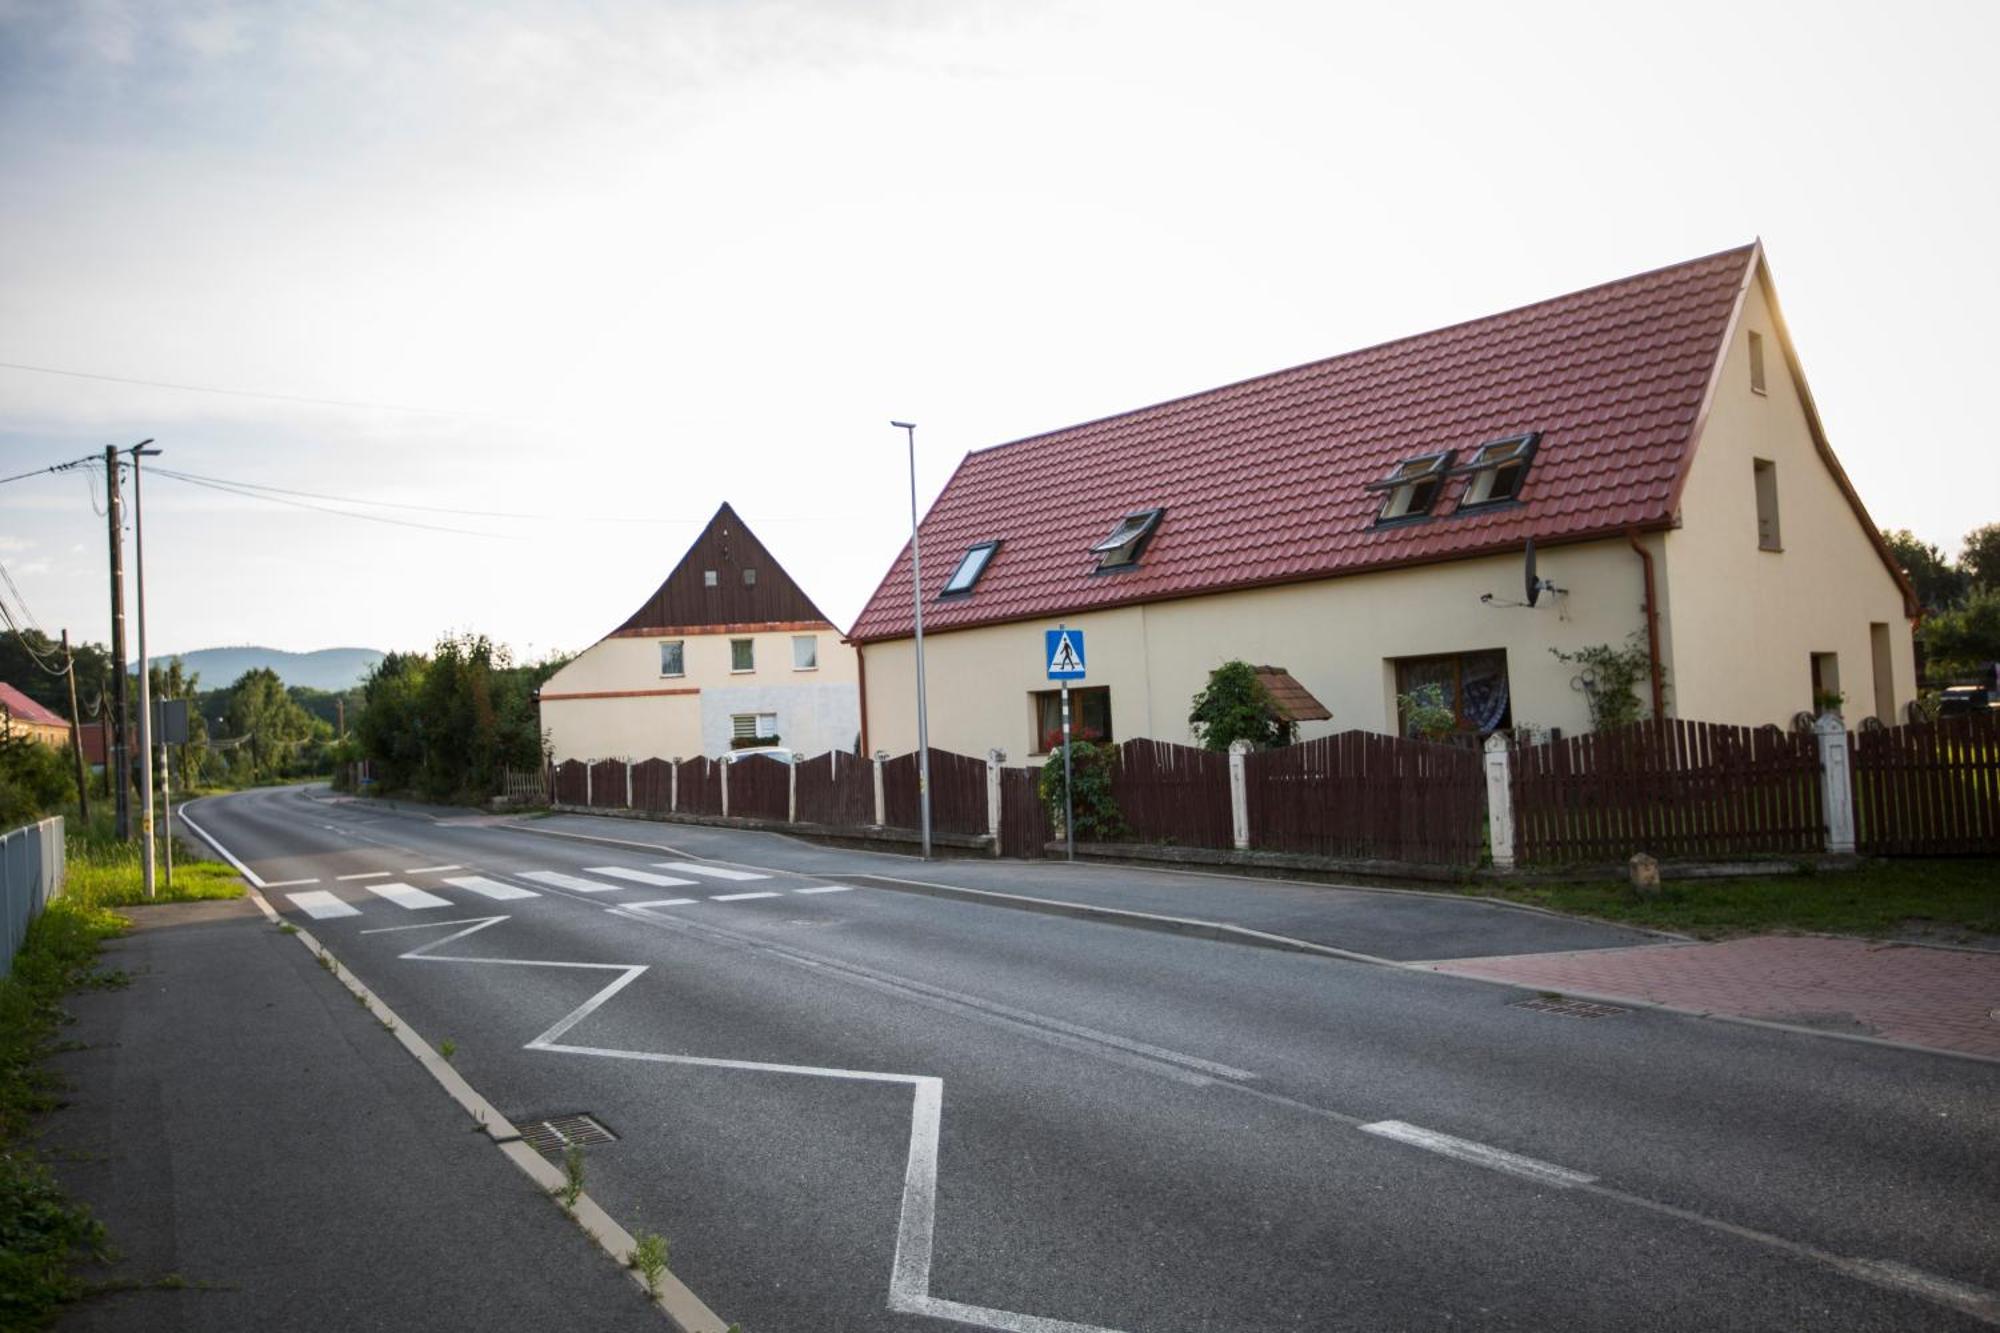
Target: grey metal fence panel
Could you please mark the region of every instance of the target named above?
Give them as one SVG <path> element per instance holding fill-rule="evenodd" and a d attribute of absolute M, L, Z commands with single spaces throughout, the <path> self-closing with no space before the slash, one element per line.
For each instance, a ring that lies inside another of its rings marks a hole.
<path fill-rule="evenodd" d="M 0 835 L 0 924 L 4 924 L 4 939 L 0 939 L 0 977 L 11 975 L 12 961 L 23 942 L 29 925 L 61 890 L 64 870 L 64 820 L 59 816 Z"/>

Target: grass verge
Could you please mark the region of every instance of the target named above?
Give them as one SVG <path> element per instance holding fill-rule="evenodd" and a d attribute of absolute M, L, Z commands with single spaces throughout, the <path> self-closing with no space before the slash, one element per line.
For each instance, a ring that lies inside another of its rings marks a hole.
<path fill-rule="evenodd" d="M 168 890 L 164 862 L 157 867 L 155 898 L 144 897 L 138 844 L 116 838 L 109 811 L 99 808 L 87 824 L 78 820 L 72 810 L 67 820 L 65 899 L 85 907 L 104 908 L 141 905 L 151 902 L 179 902 L 240 897 L 245 889 L 235 871 L 226 864 L 200 856 L 187 841 L 176 837 L 172 889 Z"/>
<path fill-rule="evenodd" d="M 2000 940 L 2000 857 L 1877 860 L 1850 871 L 1763 878 L 1668 881 L 1658 897 L 1641 899 L 1621 882 L 1527 885 L 1481 885 L 1469 891 L 1577 915 L 1711 938 L 1786 930 L 1880 938 L 1926 938 L 1942 942 L 1991 944 Z"/>
<path fill-rule="evenodd" d="M 61 1304 L 82 1294 L 85 1287 L 72 1268 L 80 1260 L 105 1254 L 103 1227 L 64 1195 L 32 1141 L 33 1117 L 56 1106 L 61 1083 L 43 1064 L 63 1020 L 60 1000 L 69 991 L 94 979 L 93 967 L 100 941 L 121 931 L 125 923 L 111 911 L 58 899 L 30 927 L 9 977 L 0 981 L 0 1328 L 37 1328 L 46 1324 Z"/>

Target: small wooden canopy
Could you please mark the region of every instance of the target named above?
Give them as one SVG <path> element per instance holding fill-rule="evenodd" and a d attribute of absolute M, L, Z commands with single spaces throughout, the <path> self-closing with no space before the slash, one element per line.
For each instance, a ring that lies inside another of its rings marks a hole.
<path fill-rule="evenodd" d="M 1270 695 L 1279 718 L 1284 721 L 1294 723 L 1307 721 L 1330 720 L 1333 715 L 1311 693 L 1282 667 L 1260 666 L 1255 668 L 1255 674 Z"/>

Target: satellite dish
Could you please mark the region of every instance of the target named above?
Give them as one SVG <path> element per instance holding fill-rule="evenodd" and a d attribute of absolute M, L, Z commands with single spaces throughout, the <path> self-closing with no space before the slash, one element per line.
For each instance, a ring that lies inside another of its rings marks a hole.
<path fill-rule="evenodd" d="M 1529 538 L 1526 543 L 1525 558 L 1525 595 L 1527 605 L 1532 608 L 1537 604 L 1542 587 L 1537 575 L 1536 553 L 1533 539 Z"/>

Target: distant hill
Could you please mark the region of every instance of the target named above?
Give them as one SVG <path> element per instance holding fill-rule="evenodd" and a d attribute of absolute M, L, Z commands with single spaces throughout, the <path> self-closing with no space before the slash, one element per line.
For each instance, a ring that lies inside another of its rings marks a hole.
<path fill-rule="evenodd" d="M 287 686 L 299 686 L 332 691 L 344 690 L 359 685 L 368 671 L 385 657 L 381 651 L 363 648 L 329 648 L 302 654 L 255 646 L 210 648 L 179 654 L 187 671 L 199 673 L 204 691 L 228 687 L 247 671 L 265 667 L 274 671 Z"/>

